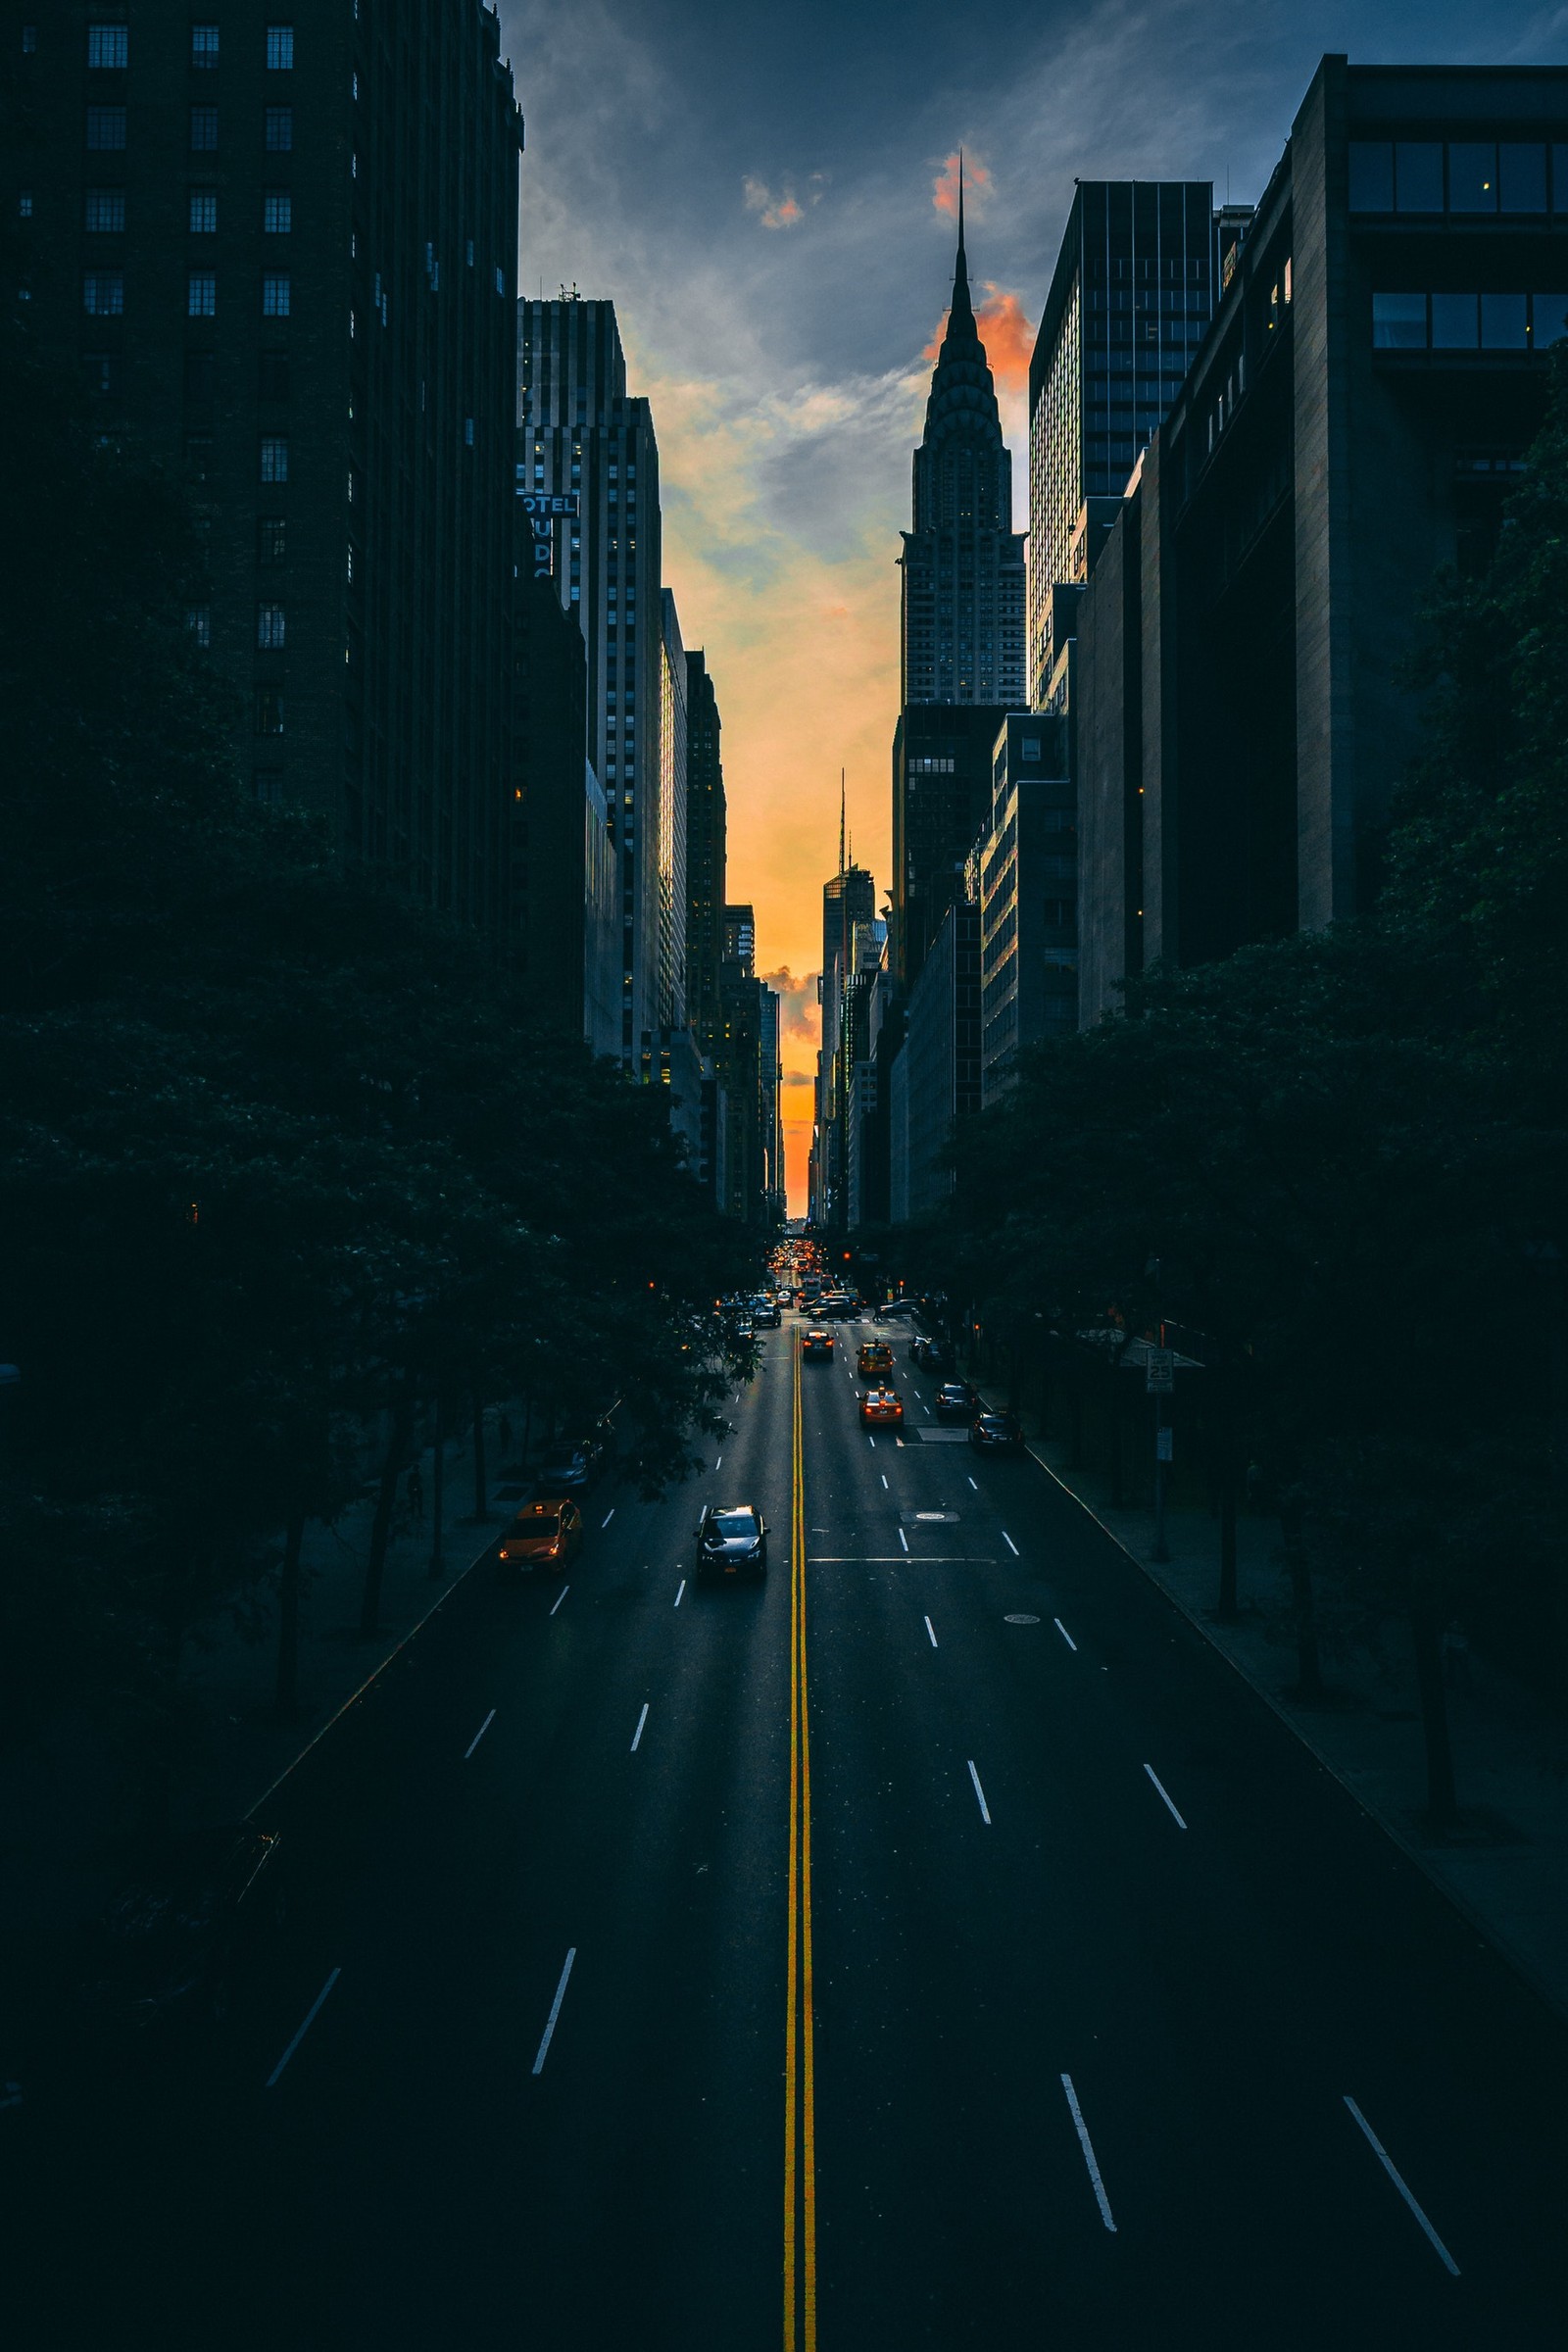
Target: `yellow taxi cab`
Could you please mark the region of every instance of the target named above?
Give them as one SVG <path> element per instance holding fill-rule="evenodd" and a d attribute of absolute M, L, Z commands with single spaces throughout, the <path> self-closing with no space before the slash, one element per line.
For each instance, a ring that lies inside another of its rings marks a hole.
<path fill-rule="evenodd" d="M 567 1497 L 535 1499 L 517 1513 L 500 1545 L 499 1558 L 502 1565 L 517 1571 L 564 1564 L 580 1550 L 583 1538 L 583 1520 L 577 1504 Z"/>
<path fill-rule="evenodd" d="M 832 1357 L 834 1350 L 834 1338 L 831 1332 L 821 1328 L 813 1327 L 808 1330 L 803 1343 L 802 1353 L 806 1359 L 826 1359 Z"/>
<path fill-rule="evenodd" d="M 902 1426 L 905 1417 L 903 1402 L 895 1390 L 886 1386 L 867 1388 L 860 1397 L 859 1415 L 862 1426 L 894 1425 Z"/>
<path fill-rule="evenodd" d="M 869 1341 L 860 1344 L 858 1354 L 858 1372 L 862 1379 L 877 1379 L 881 1376 L 891 1374 L 894 1368 L 894 1356 L 891 1345 L 885 1342 Z"/>

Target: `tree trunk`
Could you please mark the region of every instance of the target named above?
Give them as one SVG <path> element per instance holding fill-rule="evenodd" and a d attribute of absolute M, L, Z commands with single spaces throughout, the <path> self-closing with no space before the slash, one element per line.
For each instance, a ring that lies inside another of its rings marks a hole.
<path fill-rule="evenodd" d="M 484 1406 L 476 1396 L 473 1404 L 474 1520 L 481 1521 L 487 1517 L 487 1486 L 484 1418 Z"/>
<path fill-rule="evenodd" d="M 373 1522 L 364 1590 L 360 1627 L 362 1637 L 376 1633 L 385 1561 L 398 1478 L 408 1445 L 412 1419 L 412 1404 L 407 1395 L 400 1395 L 392 1411 Z"/>
<path fill-rule="evenodd" d="M 1304 1547 L 1299 1511 L 1290 1508 L 1282 1514 L 1283 1543 L 1293 1600 L 1293 1612 L 1298 1657 L 1298 1695 L 1314 1700 L 1325 1694 L 1318 1644 L 1311 1567 Z"/>
<path fill-rule="evenodd" d="M 444 1576 L 444 1499 L 446 1422 L 444 1397 L 438 1394 L 435 1403 L 432 1472 L 432 1537 L 428 1574 L 433 1580 Z"/>
<path fill-rule="evenodd" d="M 1429 1602 L 1416 1602 L 1410 1611 L 1426 1755 L 1428 1786 L 1428 1819 L 1434 1828 L 1445 1831 L 1452 1828 L 1458 1815 L 1451 1744 L 1443 1671 L 1441 1611 Z"/>
<path fill-rule="evenodd" d="M 305 1518 L 303 1509 L 295 1507 L 288 1514 L 278 1592 L 278 1640 L 275 1691 L 275 1711 L 279 1721 L 293 1721 L 298 1713 L 298 1666 L 301 1586 L 301 1556 Z"/>

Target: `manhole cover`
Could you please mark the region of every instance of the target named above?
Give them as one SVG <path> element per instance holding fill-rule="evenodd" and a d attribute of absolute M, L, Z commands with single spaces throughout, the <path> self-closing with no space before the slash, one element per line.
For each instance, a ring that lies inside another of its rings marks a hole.
<path fill-rule="evenodd" d="M 1041 1621 L 1037 1615 L 1021 1613 L 1008 1613 L 1004 1621 L 1011 1625 L 1038 1625 Z"/>
<path fill-rule="evenodd" d="M 954 1511 L 938 1509 L 939 1510 L 906 1511 L 900 1514 L 905 1524 L 917 1524 L 934 1523 L 955 1524 L 958 1523 L 958 1514 Z"/>

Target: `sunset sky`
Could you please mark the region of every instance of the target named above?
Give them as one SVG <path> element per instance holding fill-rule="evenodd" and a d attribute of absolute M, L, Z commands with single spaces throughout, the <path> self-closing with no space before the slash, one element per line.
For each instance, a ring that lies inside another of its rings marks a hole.
<path fill-rule="evenodd" d="M 728 803 L 730 899 L 757 904 L 760 965 L 785 994 L 791 1212 L 802 1212 L 814 1062 L 821 885 L 836 863 L 840 767 L 846 768 L 854 851 L 887 889 L 891 743 L 898 708 L 899 533 L 908 522 L 910 461 L 952 281 L 956 150 L 968 155 L 970 272 L 1013 459 L 1017 524 L 1027 522 L 1026 370 L 1076 177 L 1208 177 L 1239 202 L 1259 193 L 1322 51 L 1347 50 L 1354 61 L 1551 62 L 1564 57 L 1568 9 L 1391 4 L 1223 8 L 1208 0 L 958 9 L 922 0 L 800 0 L 788 10 L 717 0 L 501 0 L 501 16 L 526 123 L 518 285 L 550 294 L 564 283 L 615 301 L 633 390 L 651 398 L 661 456 L 665 565 L 688 647 L 706 647 L 719 701 Z"/>

